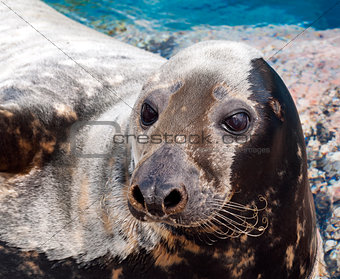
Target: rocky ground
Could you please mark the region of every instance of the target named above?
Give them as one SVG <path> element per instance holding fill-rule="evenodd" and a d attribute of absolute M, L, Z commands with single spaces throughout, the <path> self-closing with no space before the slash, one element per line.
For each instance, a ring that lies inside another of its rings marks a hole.
<path fill-rule="evenodd" d="M 324 243 L 325 261 L 331 278 L 340 278 L 340 272 L 340 170 L 340 130 L 340 115 L 339 111 L 340 99 L 340 29 L 317 31 L 312 28 L 307 29 L 297 26 L 282 26 L 248 27 L 244 26 L 230 27 L 198 27 L 192 30 L 177 32 L 161 32 L 146 28 L 145 30 L 135 29 L 131 26 L 121 25 L 125 28 L 116 28 L 112 34 L 118 39 L 147 50 L 158 53 L 164 57 L 168 58 L 183 48 L 199 41 L 213 39 L 222 39 L 243 41 L 261 50 L 266 59 L 284 80 L 294 99 L 298 109 L 304 132 L 307 149 L 310 182 L 316 205 L 319 226 Z"/>

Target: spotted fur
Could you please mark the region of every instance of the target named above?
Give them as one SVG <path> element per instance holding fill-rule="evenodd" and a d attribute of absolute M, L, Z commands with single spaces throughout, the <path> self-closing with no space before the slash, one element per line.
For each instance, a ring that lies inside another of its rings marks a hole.
<path fill-rule="evenodd" d="M 0 184 L 0 278 L 306 278 L 312 274 L 319 243 L 315 223 L 315 214 L 306 174 L 306 157 L 301 128 L 296 110 L 288 91 L 279 77 L 261 57 L 259 52 L 241 43 L 222 41 L 210 41 L 197 44 L 181 52 L 168 61 L 133 47 L 123 44 L 69 20 L 39 1 L 29 0 L 24 3 L 4 2 L 60 47 L 65 53 L 61 52 L 5 6 L 0 6 L 0 14 L 8 26 L 1 31 L 0 58 L 8 67 L 0 76 Z M 129 204 L 129 193 L 134 180 L 143 172 L 150 175 L 175 175 L 191 187 L 184 215 L 165 222 L 157 222 L 135 217 Z M 181 134 L 192 133 L 210 135 L 211 144 L 138 144 L 133 138 L 126 144 L 114 144 L 113 138 L 118 132 L 124 134 Z M 225 133 L 218 126 L 218 119 L 241 106 L 251 114 L 251 125 L 247 133 L 248 141 L 235 141 L 235 137 Z M 226 209 L 241 204 L 247 218 L 257 221 L 246 233 L 226 235 Z M 155 126 L 147 130 L 140 126 L 140 108 L 146 98 L 158 106 L 159 118 Z M 271 151 L 262 153 L 250 152 L 256 147 Z M 229 144 L 217 143 L 224 134 Z M 210 221 L 217 213 L 220 221 Z"/>

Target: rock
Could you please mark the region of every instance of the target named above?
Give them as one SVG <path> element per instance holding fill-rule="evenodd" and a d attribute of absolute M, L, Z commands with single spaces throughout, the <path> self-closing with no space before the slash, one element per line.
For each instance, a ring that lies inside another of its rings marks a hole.
<path fill-rule="evenodd" d="M 332 249 L 337 245 L 337 242 L 333 240 L 327 240 L 325 244 L 325 249 L 324 249 L 326 253 Z"/>

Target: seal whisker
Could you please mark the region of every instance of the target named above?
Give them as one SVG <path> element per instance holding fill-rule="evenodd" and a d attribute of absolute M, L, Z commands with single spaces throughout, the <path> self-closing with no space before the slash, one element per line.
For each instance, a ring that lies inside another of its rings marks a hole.
<path fill-rule="evenodd" d="M 229 229 L 225 232 L 223 231 L 218 227 L 212 221 L 208 220 L 205 225 L 206 225 L 212 230 L 207 233 L 214 235 L 213 236 L 219 239 L 226 239 L 232 237 L 233 237 L 234 232 L 233 230 Z M 232 231 L 232 234 L 228 234 L 230 230 L 231 231 Z"/>
<path fill-rule="evenodd" d="M 207 233 L 204 236 L 211 242 L 205 242 L 209 245 L 214 245 L 212 244 L 216 242 L 216 240 L 212 240 L 209 236 L 210 233 L 211 235 L 211 231 L 208 229 L 212 228 L 206 223 L 201 223 L 202 229 Z"/>
<path fill-rule="evenodd" d="M 221 203 L 221 204 L 214 202 L 216 203 L 210 203 L 218 207 L 223 207 L 230 208 L 241 211 L 257 211 L 259 210 L 255 207 L 256 208 L 250 208 L 245 206 L 237 205 L 238 206 L 230 204 L 229 203 L 229 202 L 225 204 Z"/>
<path fill-rule="evenodd" d="M 266 209 L 268 205 L 267 199 L 264 196 L 260 195 L 258 197 L 259 201 L 264 202 L 265 204 L 263 207 L 259 208 L 254 204 L 252 207 L 247 206 L 230 200 L 226 202 L 227 201 L 223 199 L 215 198 L 212 200 L 208 202 L 213 203 L 218 206 L 228 207 L 233 208 L 245 210 L 254 211 L 262 211 Z"/>
<path fill-rule="evenodd" d="M 208 235 L 212 235 L 215 237 L 219 239 L 225 239 L 229 237 L 230 236 L 226 234 L 226 232 L 221 231 L 212 221 L 208 220 L 200 225 L 202 226 L 200 227 L 204 228 L 205 233 L 210 234 Z M 210 236 L 209 238 L 208 236 L 209 240 L 211 240 Z M 204 216 L 208 217 L 207 215 Z"/>
<path fill-rule="evenodd" d="M 254 211 L 252 216 L 246 216 L 231 212 L 225 209 L 222 209 L 218 211 L 221 213 L 226 213 L 231 215 L 237 218 L 245 219 L 249 220 L 254 219 L 258 216 L 258 212 L 256 212 Z"/>
<path fill-rule="evenodd" d="M 250 225 L 251 226 L 256 226 L 258 218 L 257 214 L 254 218 L 250 219 L 252 220 L 253 219 L 255 220 L 255 224 L 250 223 L 246 221 L 246 219 L 231 215 L 237 219 L 235 220 L 231 219 L 224 215 L 219 212 L 216 214 L 221 218 L 223 219 L 226 218 L 231 222 L 241 226 L 242 225 L 246 224 L 246 226 Z M 237 220 L 239 220 L 242 222 L 237 222 Z M 225 212 L 229 214 L 231 213 L 227 212 Z"/>
<path fill-rule="evenodd" d="M 229 228 L 226 232 L 223 231 L 219 228 L 217 227 L 216 229 L 216 225 L 211 221 L 208 221 L 208 223 L 215 227 L 215 229 L 213 235 L 218 238 L 221 239 L 226 239 L 230 237 L 232 237 L 232 235 L 228 234 L 230 230 Z M 218 235 L 215 235 L 216 234 Z"/>
<path fill-rule="evenodd" d="M 221 210 L 225 209 L 229 209 L 240 212 L 240 213 L 247 212 L 253 212 L 257 213 L 259 210 L 255 205 L 254 208 L 250 208 L 245 206 L 241 207 L 242 206 L 237 206 L 226 204 L 220 204 L 212 202 L 208 203 L 212 205 L 217 208 L 215 209 Z"/>
<path fill-rule="evenodd" d="M 220 220 L 216 218 L 216 215 L 212 221 L 215 222 L 223 227 L 224 227 L 232 231 L 237 232 L 244 232 L 238 228 L 233 224 L 231 224 L 228 220 L 227 223 L 223 222 Z M 230 225 L 233 227 L 228 226 Z"/>
<path fill-rule="evenodd" d="M 219 214 L 218 214 L 216 216 L 224 220 L 230 224 L 231 225 L 237 228 L 237 230 L 244 231 L 246 231 L 253 230 L 256 226 L 258 222 L 258 217 L 256 220 L 255 224 L 251 224 L 247 222 L 239 223 L 223 215 Z M 244 229 L 244 230 L 242 229 L 243 227 Z"/>
<path fill-rule="evenodd" d="M 214 209 L 219 212 L 222 213 L 230 214 L 231 215 L 238 219 L 244 220 L 248 220 L 255 219 L 257 218 L 258 212 L 257 210 L 253 210 L 249 212 L 245 212 L 244 210 L 240 210 L 233 208 L 232 207 L 229 211 L 227 208 L 222 207 L 222 208 L 217 206 L 217 205 L 212 204 Z M 252 214 L 251 216 L 243 215 L 249 213 L 252 212 Z M 231 212 L 233 211 L 237 211 L 235 212 Z M 230 211 L 231 209 L 232 211 Z M 241 214 L 238 214 L 239 213 Z"/>
<path fill-rule="evenodd" d="M 199 233 L 197 235 L 198 239 L 202 242 L 205 242 L 206 244 L 206 241 L 203 241 L 200 236 L 201 236 L 201 231 L 197 229 L 195 230 Z M 202 224 L 200 224 L 199 227 L 203 229 Z"/>
<path fill-rule="evenodd" d="M 218 223 L 227 228 L 238 233 L 245 234 L 249 231 L 250 232 L 253 228 L 253 226 L 249 225 L 248 224 L 244 226 L 245 225 L 239 224 L 234 224 L 235 222 L 228 218 L 222 218 L 225 216 L 221 215 L 218 215 L 218 214 L 215 216 L 224 220 L 228 223 L 227 224 L 215 218 L 214 221 L 218 222 Z M 238 226 L 244 227 L 244 229 L 242 229 L 239 227 Z M 233 226 L 231 227 L 226 224 Z"/>

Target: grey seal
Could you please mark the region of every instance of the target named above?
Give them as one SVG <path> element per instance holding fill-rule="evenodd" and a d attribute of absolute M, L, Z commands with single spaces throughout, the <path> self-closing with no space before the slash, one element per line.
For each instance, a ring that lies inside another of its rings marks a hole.
<path fill-rule="evenodd" d="M 23 3 L 6 2 L 1 7 L 1 14 L 8 24 L 2 32 L 1 61 L 7 66 L 0 76 L 0 140 L 0 277 L 9 278 L 292 278 L 312 278 L 318 271 L 317 263 L 318 243 L 314 206 L 306 174 L 306 156 L 300 122 L 294 104 L 284 83 L 256 50 L 243 44 L 225 41 L 210 41 L 197 44 L 179 53 L 168 61 L 154 55 L 119 42 L 71 21 L 38 1 L 32 0 Z M 117 135 L 125 141 L 116 142 Z"/>

